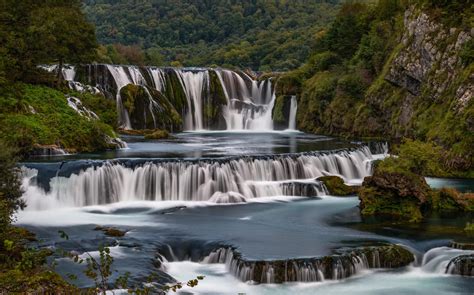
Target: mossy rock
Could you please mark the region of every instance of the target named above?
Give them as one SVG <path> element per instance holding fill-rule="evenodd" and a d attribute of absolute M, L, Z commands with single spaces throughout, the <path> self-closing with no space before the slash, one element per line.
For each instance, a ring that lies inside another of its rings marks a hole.
<path fill-rule="evenodd" d="M 374 175 L 365 178 L 362 187 L 359 191 L 360 207 L 362 216 L 368 216 L 372 215 L 379 216 L 390 216 L 395 218 L 408 220 L 412 222 L 420 222 L 423 216 L 422 212 L 428 208 L 431 197 L 432 191 L 427 184 L 424 178 L 418 175 L 411 173 L 387 172 L 376 169 Z"/>
<path fill-rule="evenodd" d="M 169 132 L 165 130 L 161 130 L 157 129 L 153 131 L 153 132 L 145 134 L 144 138 L 147 139 L 166 139 L 170 137 Z"/>
<path fill-rule="evenodd" d="M 343 179 L 337 176 L 323 176 L 316 179 L 324 183 L 330 195 L 337 196 L 347 196 L 356 194 L 358 190 L 358 187 L 353 186 L 349 186 L 344 183 Z"/>
<path fill-rule="evenodd" d="M 470 212 L 474 211 L 474 193 L 462 193 L 453 188 L 443 188 L 438 191 L 433 191 L 432 198 L 432 204 L 433 210 L 441 213 L 446 212 L 461 212 L 463 211 Z"/>
<path fill-rule="evenodd" d="M 128 112 L 132 129 L 154 129 L 158 128 L 172 131 L 181 129 L 182 123 L 182 118 L 166 97 L 157 90 L 143 86 L 129 84 L 121 89 L 120 94 L 122 98 L 123 105 Z"/>

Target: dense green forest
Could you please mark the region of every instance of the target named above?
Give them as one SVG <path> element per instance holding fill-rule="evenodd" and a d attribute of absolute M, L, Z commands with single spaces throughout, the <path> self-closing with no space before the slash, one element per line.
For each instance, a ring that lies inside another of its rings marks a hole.
<path fill-rule="evenodd" d="M 103 61 L 115 63 L 145 63 L 155 65 L 166 65 L 203 66 L 216 65 L 224 67 L 236 67 L 267 71 L 271 70 L 284 71 L 300 66 L 314 49 L 317 36 L 326 25 L 331 22 L 340 6 L 340 0 L 297 1 L 277 0 L 242 1 L 228 0 L 211 1 L 205 0 L 198 1 L 188 0 L 148 0 L 144 1 L 110 0 L 85 0 L 83 10 L 89 19 L 95 24 L 99 42 L 107 46 L 100 49 Z"/>

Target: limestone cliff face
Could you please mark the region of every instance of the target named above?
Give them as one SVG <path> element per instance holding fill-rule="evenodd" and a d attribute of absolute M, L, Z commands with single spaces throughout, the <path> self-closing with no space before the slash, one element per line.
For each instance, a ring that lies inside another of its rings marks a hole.
<path fill-rule="evenodd" d="M 421 96 L 424 89 L 428 92 L 423 95 L 436 100 L 452 85 L 462 72 L 463 68 L 460 52 L 465 44 L 471 39 L 474 29 L 469 32 L 454 28 L 445 28 L 440 24 L 432 20 L 426 13 L 418 11 L 413 8 L 405 12 L 405 30 L 401 42 L 403 47 L 391 63 L 389 71 L 385 77 L 385 80 L 405 89 L 412 95 Z M 472 97 L 473 89 L 473 78 L 472 73 L 470 79 L 456 90 L 456 107 L 462 109 L 467 105 Z"/>
<path fill-rule="evenodd" d="M 445 26 L 425 12 L 415 8 L 405 11 L 403 31 L 399 42 L 386 62 L 385 69 L 365 94 L 365 100 L 359 109 L 352 135 L 378 135 L 386 137 L 399 138 L 403 136 L 433 140 L 463 156 L 463 165 L 472 166 L 472 152 L 474 128 L 473 110 L 474 76 L 474 65 L 463 60 L 462 53 L 474 36 L 474 29 L 469 30 Z"/>

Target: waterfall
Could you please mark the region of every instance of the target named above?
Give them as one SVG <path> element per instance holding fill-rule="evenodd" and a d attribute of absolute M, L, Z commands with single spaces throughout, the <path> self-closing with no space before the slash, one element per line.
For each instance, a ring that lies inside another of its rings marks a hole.
<path fill-rule="evenodd" d="M 290 111 L 289 118 L 289 124 L 288 129 L 291 130 L 296 130 L 296 123 L 297 105 L 296 96 L 292 96 L 291 99 Z"/>
<path fill-rule="evenodd" d="M 148 69 L 149 73 L 153 80 L 154 85 L 153 85 L 156 90 L 162 92 L 165 90 L 166 84 L 166 78 L 165 73 L 162 69 L 153 67 L 149 68 Z"/>
<path fill-rule="evenodd" d="M 107 65 L 108 70 L 113 77 L 117 88 L 116 99 L 118 118 L 119 122 L 119 126 L 125 129 L 132 129 L 128 112 L 123 105 L 122 100 L 120 93 L 120 90 L 124 87 L 129 84 L 133 84 L 133 83 L 125 72 L 125 68 L 121 66 Z"/>
<path fill-rule="evenodd" d="M 209 78 L 209 74 L 207 70 L 194 72 L 195 71 L 184 71 L 179 69 L 175 69 L 176 74 L 178 77 L 183 89 L 186 96 L 188 109 L 185 115 L 184 126 L 184 130 L 200 130 L 204 129 L 203 118 L 203 93 L 208 86 Z"/>
<path fill-rule="evenodd" d="M 428 250 L 423 256 L 421 266 L 422 270 L 426 272 L 442 274 L 446 273 L 451 274 L 455 274 L 459 272 L 456 270 L 457 264 L 457 258 L 466 255 L 474 255 L 474 250 L 464 250 L 447 247 L 438 247 Z"/>
<path fill-rule="evenodd" d="M 226 122 L 225 130 L 244 130 L 267 131 L 274 129 L 272 115 L 273 108 L 275 103 L 275 95 L 271 79 L 258 81 L 243 72 L 239 72 L 223 69 L 195 68 L 166 68 L 111 65 L 89 65 L 82 67 L 65 66 L 62 72 L 70 87 L 78 91 L 86 91 L 94 93 L 102 92 L 109 97 L 116 97 L 119 126 L 125 129 L 132 129 L 134 124 L 128 111 L 124 108 L 120 92 L 122 88 L 129 84 L 137 85 L 146 89 L 149 97 L 147 109 L 151 114 L 154 120 L 154 125 L 157 129 L 155 117 L 160 114 L 160 106 L 147 89 L 155 89 L 167 98 L 179 113 L 183 114 L 183 130 L 221 129 L 225 126 L 219 126 L 219 121 Z M 178 93 L 184 93 L 186 97 L 186 107 L 182 109 L 179 97 L 174 97 Z M 209 119 L 208 110 L 214 108 L 223 110 Z M 292 100 L 290 122 L 296 113 L 296 101 Z M 50 66 L 40 66 L 45 70 L 53 72 L 58 69 L 56 65 Z M 167 83 L 171 83 L 170 87 L 181 87 L 180 91 L 169 91 Z M 169 75 L 176 75 L 180 85 L 174 85 L 173 80 Z M 211 89 L 211 74 L 218 79 L 212 82 L 218 84 Z M 208 105 L 218 100 L 218 105 Z"/>
<path fill-rule="evenodd" d="M 235 201 L 244 201 L 251 198 L 288 195 L 307 196 L 324 195 L 326 192 L 323 185 L 314 178 L 326 175 L 337 175 L 348 181 L 361 180 L 372 173 L 372 167 L 368 164 L 373 158 L 369 148 L 365 146 L 354 150 L 333 152 L 316 152 L 258 157 L 245 157 L 222 160 L 179 161 L 161 160 L 126 160 L 96 161 L 85 166 L 83 161 L 71 162 L 61 166 L 54 177 L 49 178 L 46 184 L 34 183 L 41 165 L 34 165 L 24 182 L 25 196 L 30 209 L 38 209 L 30 203 L 29 197 L 38 199 L 38 186 L 45 190 L 41 197 L 53 199 L 61 206 L 83 206 L 135 200 L 165 201 L 169 200 L 182 201 L 207 201 L 211 199 L 216 202 Z M 70 169 L 76 165 L 80 168 L 68 174 L 66 169 Z M 28 194 L 32 186 L 36 193 Z"/>
<path fill-rule="evenodd" d="M 222 247 L 209 251 L 207 255 L 203 255 L 206 250 L 190 252 L 180 248 L 180 257 L 173 255 L 176 251 L 168 244 L 164 248 L 159 250 L 161 260 L 166 262 L 171 261 L 189 260 L 197 261 L 204 264 L 225 264 L 227 271 L 240 280 L 244 282 L 265 283 L 306 282 L 315 282 L 329 280 L 340 280 L 350 277 L 367 269 L 384 267 L 385 268 L 393 268 L 388 261 L 389 257 L 383 257 L 384 264 L 380 260 L 381 254 L 388 246 L 374 247 L 364 247 L 354 248 L 344 253 L 320 257 L 308 258 L 297 258 L 282 260 L 247 260 L 235 249 L 231 247 Z"/>
<path fill-rule="evenodd" d="M 226 122 L 227 130 L 259 130 L 264 131 L 273 130 L 272 112 L 275 100 L 275 97 L 270 80 L 258 82 L 243 74 L 247 78 L 247 82 L 237 73 L 229 70 L 219 69 L 216 73 L 223 88 L 227 103 L 226 107 L 224 108 L 223 115 Z"/>

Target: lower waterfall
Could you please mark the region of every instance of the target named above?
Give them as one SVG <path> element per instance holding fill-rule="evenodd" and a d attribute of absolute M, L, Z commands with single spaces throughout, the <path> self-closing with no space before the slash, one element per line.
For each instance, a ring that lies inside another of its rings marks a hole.
<path fill-rule="evenodd" d="M 37 176 L 41 165 L 25 165 L 35 169 L 24 168 L 23 188 L 30 209 L 42 209 L 50 201 L 59 206 L 82 206 L 113 203 L 123 201 L 149 200 L 154 201 L 209 201 L 214 195 L 214 200 L 219 199 L 221 203 L 223 199 L 244 201 L 251 198 L 288 195 L 295 196 L 314 196 L 326 194 L 324 186 L 314 178 L 327 175 L 336 175 L 341 177 L 347 182 L 355 180 L 361 181 L 365 176 L 371 175 L 373 155 L 367 145 L 356 149 L 331 152 L 316 152 L 256 157 L 241 157 L 219 160 L 180 161 L 160 160 L 147 160 L 135 161 L 131 160 L 93 161 L 88 164 L 83 161 L 78 162 L 78 168 L 73 170 L 75 162 L 61 164 L 53 177 L 41 183 Z M 228 193 L 237 193 L 243 197 L 240 198 L 221 196 Z M 69 167 L 72 172 L 66 173 L 65 167 Z M 44 191 L 40 195 L 37 191 Z"/>

